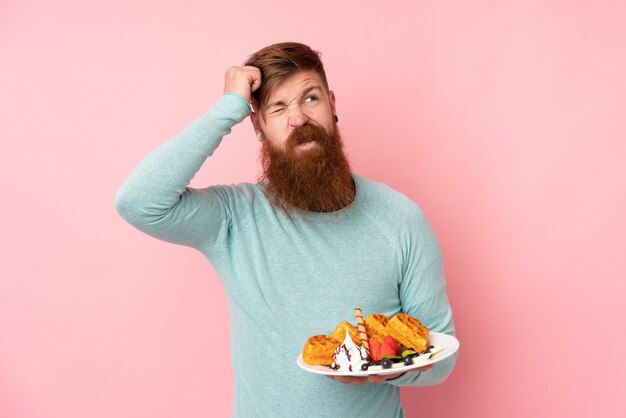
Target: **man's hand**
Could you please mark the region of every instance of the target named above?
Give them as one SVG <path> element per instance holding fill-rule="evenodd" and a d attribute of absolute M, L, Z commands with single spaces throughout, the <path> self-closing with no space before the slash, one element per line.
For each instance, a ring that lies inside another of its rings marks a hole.
<path fill-rule="evenodd" d="M 252 92 L 259 88 L 261 84 L 261 72 L 257 67 L 249 66 L 243 66 L 239 67 L 233 66 L 228 68 L 225 74 L 225 78 L 224 93 L 235 93 L 245 98 L 248 102 L 250 101 Z"/>
<path fill-rule="evenodd" d="M 385 383 L 386 380 L 393 379 L 403 374 L 404 373 L 398 373 L 396 374 L 383 375 L 357 376 L 354 377 L 350 376 L 335 376 L 325 375 L 330 379 L 338 381 L 345 384 L 354 384 L 354 385 L 367 383 L 380 384 Z M 434 365 L 429 365 L 423 367 L 412 370 L 405 373 L 420 372 L 424 372 L 434 367 Z"/>

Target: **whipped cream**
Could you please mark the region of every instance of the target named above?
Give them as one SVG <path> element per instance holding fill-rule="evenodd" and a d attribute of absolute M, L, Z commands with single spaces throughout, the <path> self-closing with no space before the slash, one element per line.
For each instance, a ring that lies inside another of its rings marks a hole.
<path fill-rule="evenodd" d="M 336 349 L 333 358 L 333 362 L 331 366 L 331 370 L 342 371 L 360 371 L 363 364 L 368 363 L 370 356 L 368 350 L 363 347 L 356 345 L 351 338 L 347 329 L 346 330 L 346 336 L 343 343 Z"/>

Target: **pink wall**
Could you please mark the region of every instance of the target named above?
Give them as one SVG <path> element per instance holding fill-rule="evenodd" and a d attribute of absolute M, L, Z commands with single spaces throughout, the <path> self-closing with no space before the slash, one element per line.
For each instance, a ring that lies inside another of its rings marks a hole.
<path fill-rule="evenodd" d="M 388 184 L 414 198 L 425 210 L 440 238 L 461 347 L 457 369 L 445 385 L 423 389 L 402 389 L 408 417 L 626 417 L 624 335 L 626 173 L 623 162 L 626 151 L 626 3 L 622 1 L 414 2 L 347 2 L 315 1 L 309 11 L 297 2 L 193 2 L 121 0 L 107 2 L 4 0 L 0 4 L 1 257 L 0 270 L 0 416 L 8 418 L 151 418 L 229 416 L 233 381 L 228 349 L 225 296 L 211 266 L 197 252 L 152 240 L 128 226 L 113 210 L 114 192 L 142 157 L 205 111 L 221 96 L 225 67 L 241 63 L 249 53 L 276 41 L 298 40 L 322 51 L 337 100 L 341 128 L 357 172 Z M 192 183 L 197 186 L 253 180 L 258 172 L 257 143 L 248 122 L 238 126 Z"/>

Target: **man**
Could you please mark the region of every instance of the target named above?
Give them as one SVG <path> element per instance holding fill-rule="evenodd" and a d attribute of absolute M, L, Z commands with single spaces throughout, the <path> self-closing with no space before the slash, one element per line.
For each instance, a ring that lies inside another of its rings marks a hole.
<path fill-rule="evenodd" d="M 353 323 L 353 308 L 362 307 L 364 314 L 381 313 L 390 317 L 402 311 L 415 316 L 433 331 L 454 334 L 454 326 L 446 294 L 439 248 L 435 236 L 420 209 L 405 196 L 385 186 L 352 173 L 342 149 L 334 94 L 329 88 L 319 54 L 303 44 L 281 43 L 262 48 L 242 66 L 227 69 L 223 96 L 212 109 L 144 159 L 115 196 L 118 212 L 137 228 L 160 239 L 197 248 L 213 264 L 223 284 L 229 305 L 232 356 L 235 378 L 233 417 L 404 417 L 399 398 L 400 385 L 425 386 L 443 382 L 454 367 L 454 356 L 431 368 L 399 375 L 328 379 L 299 369 L 295 361 L 309 336 L 331 332 L 343 319 Z M 263 176 L 258 183 L 193 189 L 186 186 L 231 128 L 248 116 L 262 145 Z"/>

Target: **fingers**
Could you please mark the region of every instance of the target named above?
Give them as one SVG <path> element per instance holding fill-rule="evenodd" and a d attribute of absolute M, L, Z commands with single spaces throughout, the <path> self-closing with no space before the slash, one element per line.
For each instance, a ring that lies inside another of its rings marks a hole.
<path fill-rule="evenodd" d="M 332 379 L 338 381 L 345 384 L 350 384 L 354 385 L 359 384 L 363 384 L 367 382 L 374 384 L 380 384 L 385 383 L 386 380 L 391 379 L 398 377 L 401 373 L 396 374 L 388 375 L 372 375 L 365 377 L 338 376 L 326 376 Z"/>
<path fill-rule="evenodd" d="M 368 381 L 371 383 L 376 384 L 380 384 L 385 382 L 386 380 L 393 379 L 400 376 L 400 375 L 405 374 L 401 372 L 401 373 L 390 374 L 386 375 L 372 375 L 368 376 Z"/>
<path fill-rule="evenodd" d="M 354 385 L 363 384 L 368 382 L 374 384 L 383 384 L 386 380 L 394 378 L 398 376 L 403 373 L 397 373 L 399 374 L 387 375 L 373 375 L 361 377 L 343 376 L 330 376 L 326 375 L 329 379 L 335 380 L 341 383 Z"/>
<path fill-rule="evenodd" d="M 367 378 L 370 383 L 375 384 L 381 384 L 383 383 L 390 378 L 388 375 L 371 375 Z"/>
<path fill-rule="evenodd" d="M 224 93 L 235 93 L 250 101 L 252 92 L 259 88 L 261 84 L 261 73 L 258 68 L 250 66 L 243 66 L 239 67 L 235 66 L 231 66 L 226 71 L 225 76 Z"/>
<path fill-rule="evenodd" d="M 333 380 L 335 380 L 341 383 L 355 385 L 363 384 L 367 382 L 368 381 L 367 377 L 363 377 L 341 376 L 328 376 L 327 374 L 327 377 Z"/>
<path fill-rule="evenodd" d="M 262 79 L 261 73 L 259 69 L 255 67 L 249 66 L 243 68 L 248 68 L 252 70 L 251 72 L 252 82 L 251 87 L 251 91 L 253 92 L 258 89 L 261 85 Z"/>
<path fill-rule="evenodd" d="M 381 384 L 386 382 L 387 380 L 396 378 L 406 373 L 418 372 L 424 372 L 433 368 L 434 364 L 425 366 L 411 370 L 407 372 L 402 372 L 393 374 L 381 375 L 371 375 L 362 377 L 350 376 L 335 376 L 325 375 L 330 379 L 346 384 L 362 384 L 368 382 L 374 384 Z"/>
<path fill-rule="evenodd" d="M 433 368 L 434 366 L 434 364 L 433 364 L 422 367 L 418 368 L 417 367 L 416 371 L 423 372 L 424 372 Z"/>

